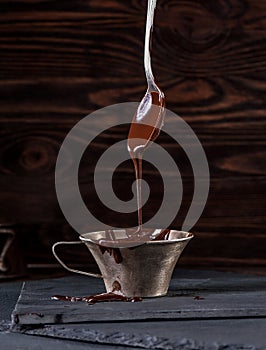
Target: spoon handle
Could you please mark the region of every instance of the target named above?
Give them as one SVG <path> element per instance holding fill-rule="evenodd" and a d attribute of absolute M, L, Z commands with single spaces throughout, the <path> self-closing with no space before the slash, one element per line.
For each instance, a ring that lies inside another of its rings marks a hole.
<path fill-rule="evenodd" d="M 152 36 L 153 22 L 154 18 L 154 14 L 157 0 L 148 0 L 147 16 L 146 21 L 145 43 L 144 48 L 144 66 L 146 78 L 147 79 L 148 89 L 152 87 L 157 87 L 154 81 L 154 77 L 152 72 L 151 61 Z"/>

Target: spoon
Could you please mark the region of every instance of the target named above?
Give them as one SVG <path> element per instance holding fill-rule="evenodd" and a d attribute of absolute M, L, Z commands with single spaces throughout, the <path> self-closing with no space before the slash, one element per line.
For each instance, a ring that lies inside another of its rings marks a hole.
<path fill-rule="evenodd" d="M 142 157 L 144 150 L 149 146 L 150 142 L 155 140 L 159 134 L 164 122 L 165 108 L 165 100 L 164 93 L 159 88 L 155 82 L 151 65 L 151 36 L 153 24 L 156 0 L 148 0 L 145 38 L 144 53 L 144 66 L 147 83 L 147 90 L 139 105 L 136 113 L 133 118 L 129 132 L 128 139 L 128 150 L 133 161 L 136 175 L 137 193 L 138 217 L 138 228 L 134 235 L 145 238 L 146 236 L 142 230 L 142 208 L 141 189 L 142 167 Z"/>
<path fill-rule="evenodd" d="M 148 0 L 146 27 L 144 53 L 144 66 L 147 83 L 147 90 L 143 98 L 140 103 L 136 113 L 133 118 L 128 137 L 128 150 L 132 158 L 135 158 L 142 153 L 148 145 L 150 141 L 154 141 L 158 136 L 163 125 L 165 112 L 164 108 L 165 106 L 165 99 L 164 94 L 157 85 L 152 72 L 151 61 L 151 36 L 153 24 L 155 7 L 156 7 L 156 0 Z"/>

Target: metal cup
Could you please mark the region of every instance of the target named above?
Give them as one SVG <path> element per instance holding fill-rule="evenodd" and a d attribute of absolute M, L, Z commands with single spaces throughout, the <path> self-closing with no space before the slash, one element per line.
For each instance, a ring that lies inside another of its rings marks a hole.
<path fill-rule="evenodd" d="M 106 237 L 106 231 L 102 231 L 83 234 L 79 237 L 81 241 L 75 242 L 58 242 L 53 245 L 52 249 L 55 257 L 63 267 L 72 272 L 78 273 L 90 276 L 103 278 L 107 292 L 117 292 L 129 297 L 151 297 L 162 296 L 166 294 L 168 289 L 173 270 L 182 252 L 187 244 L 194 236 L 190 233 L 182 231 L 171 230 L 169 236 L 168 240 L 158 240 L 148 241 L 140 245 L 132 247 L 114 248 L 106 248 L 94 243 Z M 62 260 L 58 257 L 55 251 L 56 246 L 63 244 L 79 244 L 84 242 L 98 264 L 101 275 L 73 269 L 66 266 Z M 120 230 L 113 230 L 114 234 L 122 231 Z"/>

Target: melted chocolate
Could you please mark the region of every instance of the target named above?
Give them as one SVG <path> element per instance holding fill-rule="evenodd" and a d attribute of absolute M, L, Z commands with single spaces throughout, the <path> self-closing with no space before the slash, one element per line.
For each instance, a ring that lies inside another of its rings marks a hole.
<path fill-rule="evenodd" d="M 195 297 L 194 295 L 194 300 L 203 300 L 206 298 L 202 297 L 198 296 L 200 295 L 196 295 Z"/>
<path fill-rule="evenodd" d="M 128 136 L 128 146 L 129 152 L 134 164 L 137 188 L 137 197 L 138 219 L 138 229 L 136 234 L 142 234 L 142 201 L 141 194 L 142 196 L 141 186 L 142 172 L 142 159 L 143 153 L 150 143 L 151 141 L 155 141 L 159 135 L 163 124 L 163 119 L 164 115 L 163 111 L 165 104 L 164 96 L 162 92 L 153 91 L 145 94 L 146 98 L 142 99 L 142 110 L 146 112 L 141 114 L 141 118 L 138 113 L 135 115 L 131 124 Z"/>
<path fill-rule="evenodd" d="M 118 301 L 135 302 L 139 302 L 143 300 L 139 297 L 136 297 L 130 298 L 123 295 L 111 292 L 107 293 L 103 293 L 89 296 L 80 297 L 70 296 L 56 295 L 52 296 L 52 299 L 56 300 L 65 301 L 77 302 L 78 301 L 83 301 L 89 304 L 94 304 L 100 302 L 111 302 Z"/>
<path fill-rule="evenodd" d="M 155 82 L 151 65 L 151 55 L 152 39 L 151 35 L 153 26 L 154 14 L 157 0 L 148 0 L 147 9 L 146 25 L 144 49 L 144 68 L 148 87 L 144 96 L 140 103 L 137 111 L 133 118 L 128 135 L 128 150 L 133 161 L 135 170 L 137 189 L 138 224 L 138 229 L 135 234 L 142 237 L 142 192 L 141 188 L 142 170 L 142 159 L 143 153 L 150 143 L 156 140 L 159 135 L 164 122 L 165 108 L 165 100 L 164 93 L 159 88 Z"/>
<path fill-rule="evenodd" d="M 169 239 L 170 231 L 172 230 L 168 229 L 165 229 L 161 231 L 159 235 L 154 238 L 154 240 L 167 240 Z"/>
<path fill-rule="evenodd" d="M 77 302 L 78 301 L 83 301 L 89 304 L 94 304 L 98 302 L 110 302 L 119 301 L 134 302 L 138 302 L 142 301 L 142 298 L 138 297 L 129 298 L 121 294 L 119 294 L 120 289 L 121 291 L 121 286 L 119 282 L 118 281 L 114 281 L 112 287 L 113 287 L 112 292 L 104 293 L 93 295 L 81 297 L 70 296 L 56 295 L 52 296 L 52 299 L 56 300 L 65 301 Z"/>
<path fill-rule="evenodd" d="M 100 245 L 98 245 L 101 252 L 103 255 L 106 252 L 108 252 L 110 256 L 113 256 L 116 263 L 118 264 L 122 262 L 123 260 L 120 249 L 118 248 L 111 248 Z"/>
<path fill-rule="evenodd" d="M 118 281 L 114 281 L 112 285 L 113 289 L 112 288 L 112 292 L 119 291 L 121 291 L 121 286 L 119 282 Z"/>
<path fill-rule="evenodd" d="M 145 109 L 145 113 L 142 113 L 140 117 L 137 113 L 133 118 L 128 135 L 128 146 L 133 159 L 135 158 L 134 156 L 140 154 L 139 147 L 143 152 L 148 146 L 151 141 L 155 141 L 159 135 L 163 124 L 163 120 L 164 114 L 160 115 L 161 109 L 165 108 L 165 98 L 163 92 L 153 91 L 146 94 L 146 98 L 144 101 Z M 156 107 L 152 109 L 152 105 Z"/>

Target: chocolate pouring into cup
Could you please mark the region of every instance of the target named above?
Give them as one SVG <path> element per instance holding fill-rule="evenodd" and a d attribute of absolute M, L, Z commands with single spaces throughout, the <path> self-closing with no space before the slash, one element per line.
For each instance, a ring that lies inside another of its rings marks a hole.
<path fill-rule="evenodd" d="M 88 233 L 79 236 L 80 241 L 72 242 L 58 242 L 54 244 L 52 249 L 55 257 L 63 267 L 69 271 L 94 277 L 103 278 L 107 292 L 114 292 L 122 294 L 128 297 L 153 297 L 162 296 L 167 293 L 174 268 L 182 252 L 188 243 L 194 236 L 190 233 L 182 231 L 170 230 L 168 236 L 168 240 L 151 240 L 139 245 L 133 247 L 111 248 L 94 243 L 109 236 L 108 231 L 103 231 Z M 59 245 L 72 244 L 81 244 L 85 244 L 93 256 L 101 271 L 101 275 L 73 269 L 68 267 L 58 256 L 54 249 Z M 111 230 L 117 239 L 126 234 L 126 230 Z"/>

